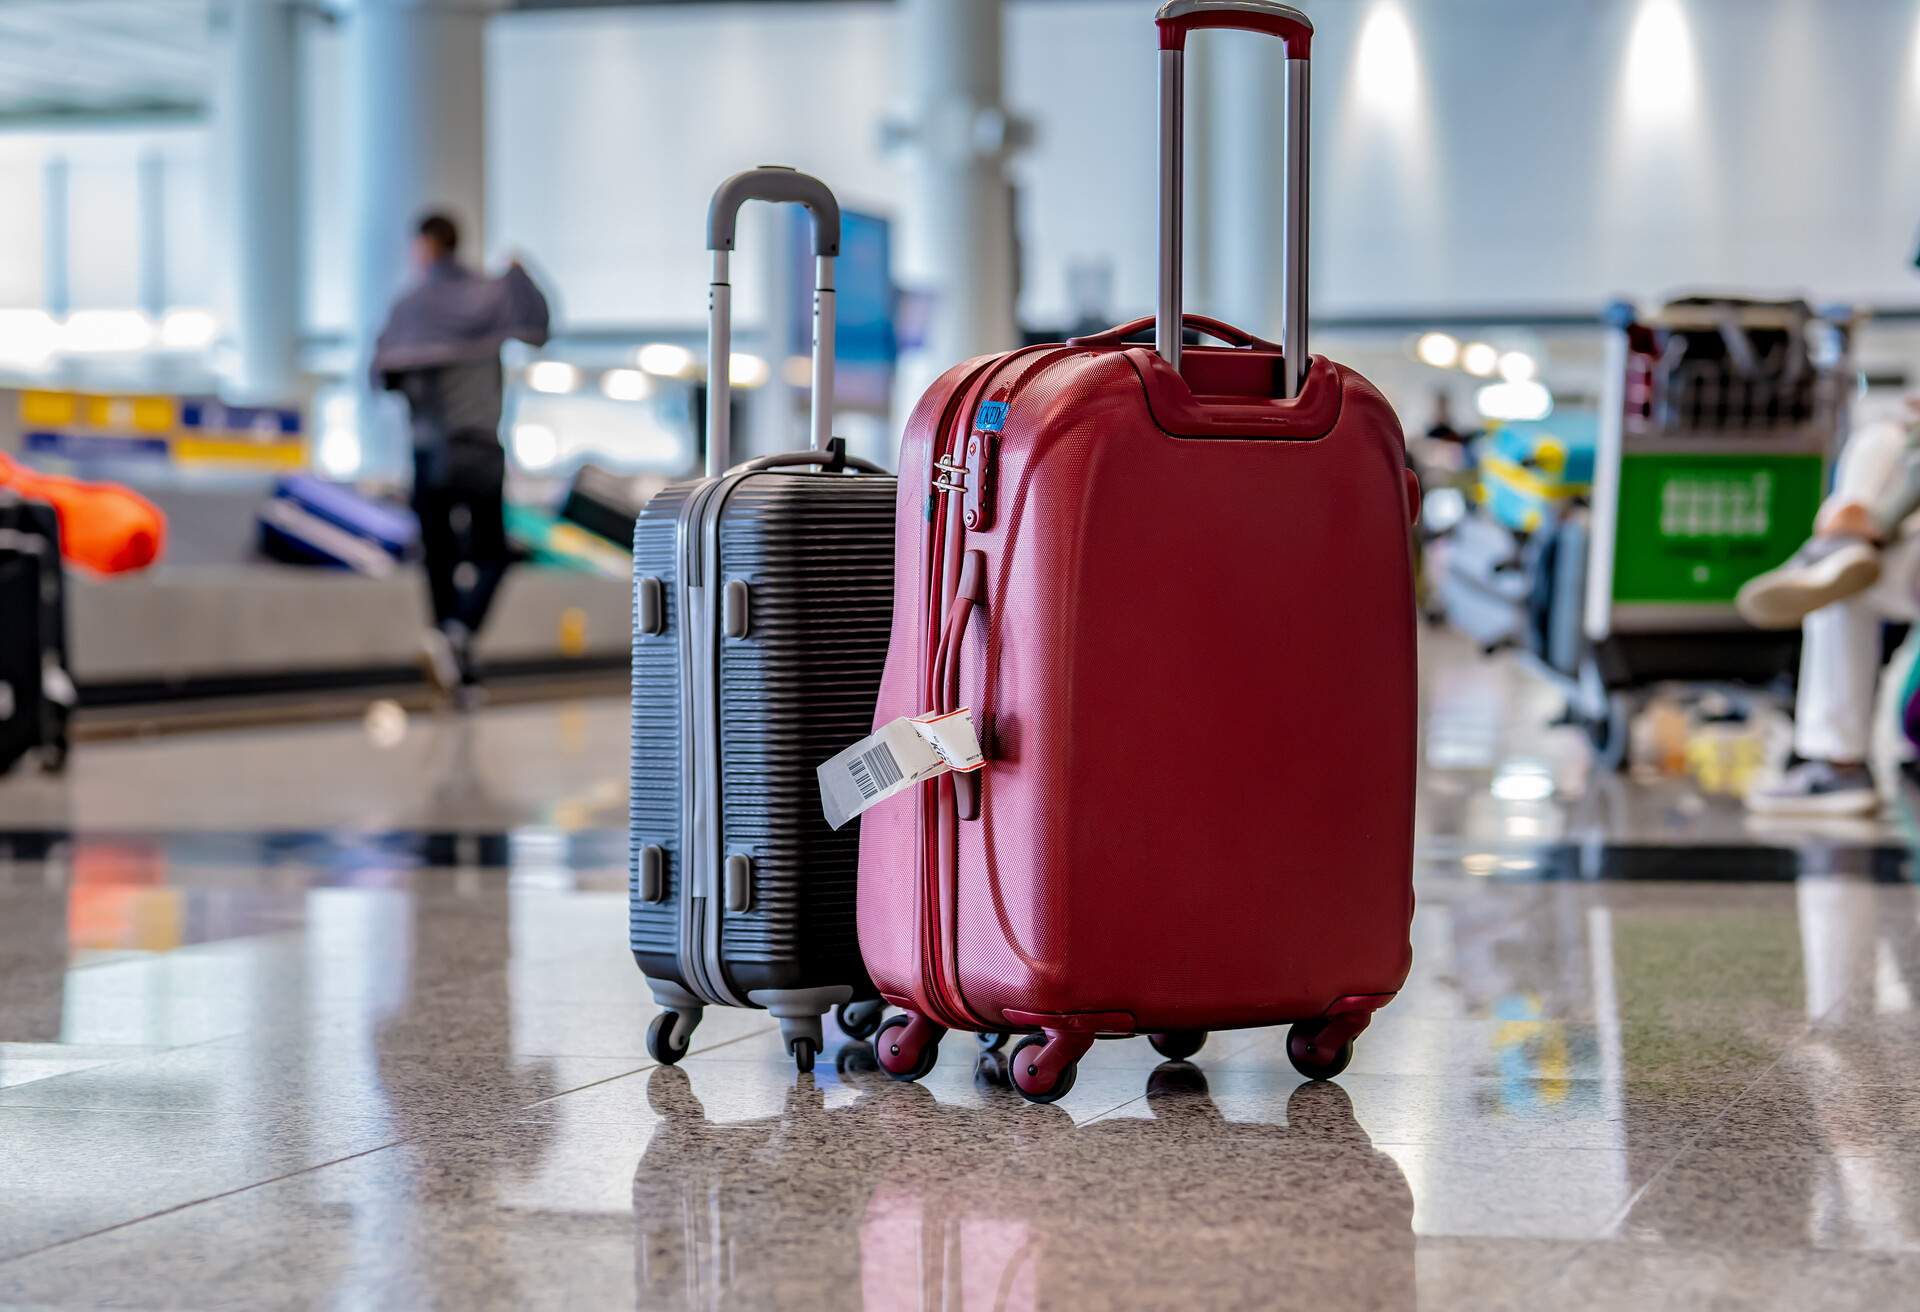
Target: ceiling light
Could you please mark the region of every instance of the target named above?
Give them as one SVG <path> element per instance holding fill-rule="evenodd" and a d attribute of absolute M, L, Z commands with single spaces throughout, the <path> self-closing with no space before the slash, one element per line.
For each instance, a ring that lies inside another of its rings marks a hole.
<path fill-rule="evenodd" d="M 1537 362 L 1530 354 L 1520 351 L 1509 351 L 1500 356 L 1498 362 L 1498 370 L 1500 377 L 1509 382 L 1526 382 L 1535 379 L 1539 372 Z"/>
<path fill-rule="evenodd" d="M 640 347 L 635 358 L 639 368 L 649 374 L 665 377 L 686 377 L 691 371 L 695 362 L 692 353 L 683 347 L 665 343 L 651 343 Z"/>
<path fill-rule="evenodd" d="M 526 380 L 529 387 L 538 392 L 550 394 L 563 394 L 572 392 L 578 386 L 580 371 L 574 365 L 560 361 L 543 360 L 533 363 L 526 371 Z"/>
<path fill-rule="evenodd" d="M 1553 398 L 1547 387 L 1536 381 L 1494 383 L 1479 389 L 1475 400 L 1480 414 L 1487 419 L 1507 422 L 1544 420 L 1553 412 Z"/>
<path fill-rule="evenodd" d="M 755 355 L 744 353 L 734 353 L 730 356 L 728 374 L 729 381 L 734 388 L 750 389 L 758 387 L 767 382 L 770 376 L 770 370 L 766 361 Z"/>
<path fill-rule="evenodd" d="M 163 316 L 159 328 L 159 343 L 165 349 L 179 351 L 193 351 L 204 350 L 213 344 L 217 335 L 218 323 L 213 314 L 205 309 L 182 308 L 170 310 Z"/>
<path fill-rule="evenodd" d="M 62 351 L 87 354 L 130 353 L 142 351 L 154 344 L 155 326 L 150 316 L 136 310 L 85 310 L 72 313 L 60 330 L 59 346 Z"/>
<path fill-rule="evenodd" d="M 35 369 L 45 364 L 54 351 L 59 334 L 58 326 L 50 315 L 40 309 L 0 309 L 0 364 Z"/>
<path fill-rule="evenodd" d="M 1361 30 L 1355 61 L 1355 94 L 1362 108 L 1387 118 L 1406 119 L 1416 112 L 1419 88 L 1419 67 L 1413 35 L 1405 15 L 1396 3 L 1377 3 L 1370 11 Z"/>
<path fill-rule="evenodd" d="M 1416 357 L 1424 364 L 1440 369 L 1453 369 L 1460 360 L 1461 348 L 1459 341 L 1451 335 L 1441 332 L 1430 332 L 1423 335 L 1417 340 L 1415 348 Z"/>
<path fill-rule="evenodd" d="M 1470 374 L 1477 377 L 1492 377 L 1498 368 L 1499 354 L 1496 348 L 1484 342 L 1474 342 L 1467 345 L 1461 353 L 1461 366 Z"/>
<path fill-rule="evenodd" d="M 616 401 L 644 401 L 653 394 L 654 384 L 647 374 L 637 369 L 614 369 L 607 372 L 601 378 L 601 390 L 605 396 Z"/>
<path fill-rule="evenodd" d="M 522 467 L 530 471 L 538 471 L 551 467 L 559 457 L 558 437 L 552 428 L 540 424 L 522 423 L 514 426 L 511 434 L 515 458 Z"/>

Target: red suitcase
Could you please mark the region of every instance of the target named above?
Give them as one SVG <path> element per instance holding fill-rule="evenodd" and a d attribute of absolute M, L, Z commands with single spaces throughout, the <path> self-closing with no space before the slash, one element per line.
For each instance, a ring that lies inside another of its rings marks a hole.
<path fill-rule="evenodd" d="M 1096 1036 L 1147 1033 L 1166 1056 L 1191 1056 L 1210 1030 L 1293 1022 L 1288 1051 L 1303 1074 L 1324 1079 L 1345 1068 L 1353 1039 L 1408 975 L 1416 702 L 1414 611 L 1408 524 L 1418 500 L 1394 411 L 1357 372 L 1304 352 L 1306 119 L 1310 22 L 1296 10 L 1262 0 L 1175 0 L 1161 8 L 1160 314 L 1087 338 L 973 359 L 947 372 L 914 409 L 900 451 L 894 624 L 876 720 L 969 707 L 988 762 L 976 775 L 946 774 L 866 813 L 861 827 L 859 942 L 881 994 L 911 1015 L 891 1017 L 875 1042 L 885 1069 L 910 1080 L 931 1069 L 945 1029 L 1028 1031 L 1010 1065 L 1029 1101 L 1057 1100 Z M 1181 65 L 1188 30 L 1228 26 L 1278 35 L 1288 51 L 1285 350 L 1215 320 L 1180 315 Z M 1182 350 L 1179 324 L 1229 343 Z M 1156 349 L 1126 344 L 1152 322 Z"/>

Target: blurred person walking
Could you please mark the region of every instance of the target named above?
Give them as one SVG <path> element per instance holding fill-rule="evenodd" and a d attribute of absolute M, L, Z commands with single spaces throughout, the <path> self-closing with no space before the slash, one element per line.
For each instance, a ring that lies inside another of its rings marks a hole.
<path fill-rule="evenodd" d="M 420 219 L 412 245 L 417 280 L 394 304 L 377 341 L 371 370 L 375 387 L 402 393 L 410 410 L 414 465 L 412 505 L 420 520 L 433 621 L 421 640 L 423 659 L 432 680 L 464 707 L 478 700 L 474 644 L 512 557 L 504 525 L 505 454 L 499 439 L 504 383 L 499 349 L 510 338 L 538 346 L 548 340 L 550 315 L 546 297 L 516 259 L 500 277 L 485 277 L 458 261 L 459 229 L 448 215 L 433 212 Z"/>

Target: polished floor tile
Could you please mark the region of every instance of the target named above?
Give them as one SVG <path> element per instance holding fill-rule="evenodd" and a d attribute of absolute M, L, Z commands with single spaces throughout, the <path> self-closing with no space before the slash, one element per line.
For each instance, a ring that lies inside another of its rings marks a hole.
<path fill-rule="evenodd" d="M 86 745 L 69 779 L 0 781 L 0 1039 L 0 1306 L 1039 1308 L 1226 1307 L 1393 1309 L 1904 1306 L 1920 1274 L 1920 890 L 1854 858 L 1895 834 L 1755 834 L 1729 805 L 1673 781 L 1594 780 L 1543 717 L 1549 700 L 1504 665 L 1454 661 L 1430 662 L 1413 973 L 1336 1086 L 1302 1083 L 1276 1030 L 1213 1035 L 1192 1064 L 1165 1063 L 1139 1038 L 1098 1044 L 1061 1104 L 1030 1107 L 1006 1086 L 1005 1060 L 956 1033 L 918 1086 L 885 1079 L 867 1045 L 833 1035 L 812 1076 L 798 1077 L 762 1014 L 710 1009 L 681 1065 L 656 1067 L 643 1040 L 655 1010 L 626 950 L 621 827 L 624 718 L 618 701 L 414 719 L 398 743 L 376 744 L 360 724 Z M 1726 851 L 1696 881 L 1684 861 L 1590 881 L 1539 855 L 1539 843 L 1716 845 Z"/>

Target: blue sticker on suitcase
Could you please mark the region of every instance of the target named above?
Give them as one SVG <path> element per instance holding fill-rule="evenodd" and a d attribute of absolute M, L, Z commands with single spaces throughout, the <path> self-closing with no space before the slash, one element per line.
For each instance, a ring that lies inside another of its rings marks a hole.
<path fill-rule="evenodd" d="M 984 401 L 980 406 L 977 413 L 975 426 L 977 430 L 987 432 L 1001 432 L 1008 409 L 1008 403 L 1003 401 Z"/>

